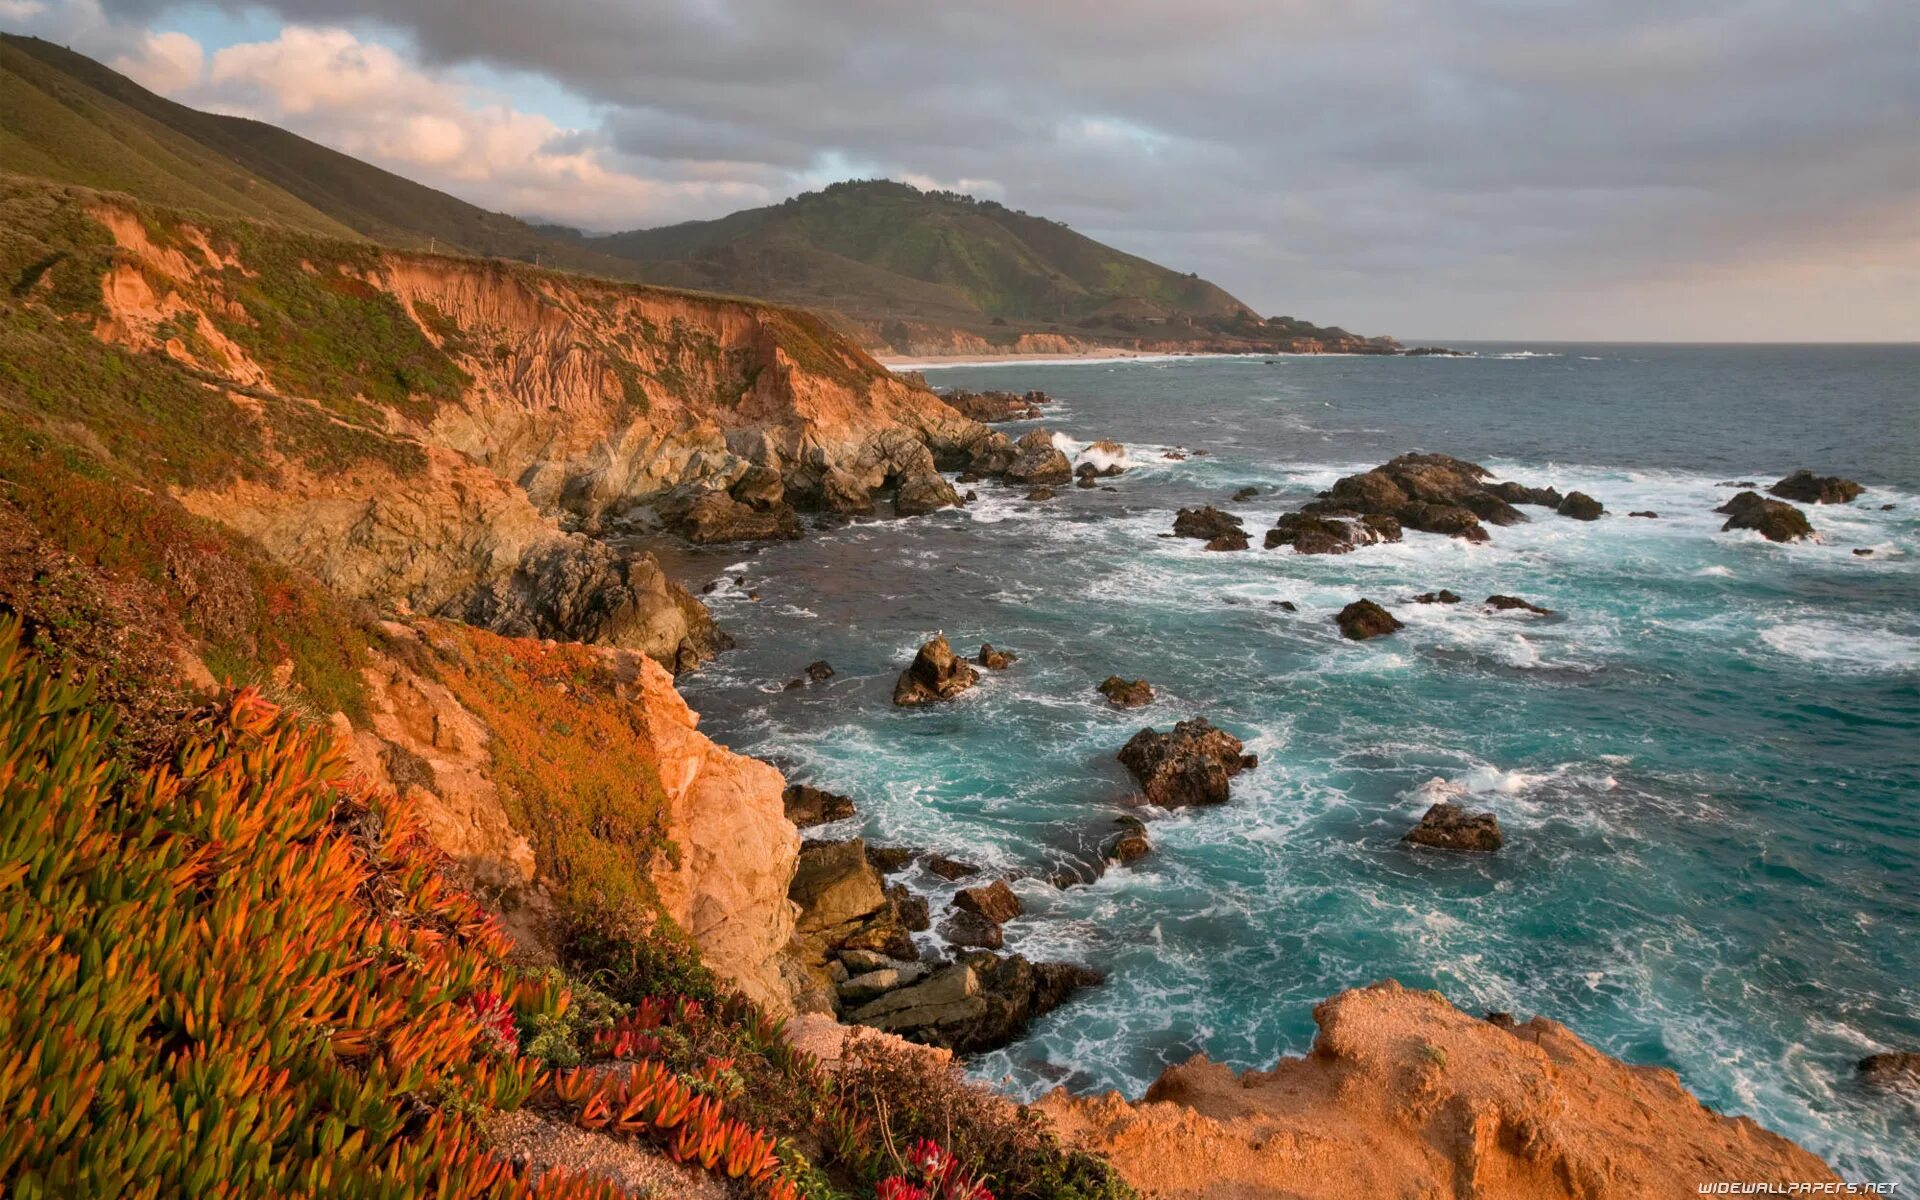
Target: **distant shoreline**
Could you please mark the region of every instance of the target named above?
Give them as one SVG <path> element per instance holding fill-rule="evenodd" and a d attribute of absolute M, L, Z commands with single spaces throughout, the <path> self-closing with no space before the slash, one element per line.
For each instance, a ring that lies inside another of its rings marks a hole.
<path fill-rule="evenodd" d="M 1188 359 L 1225 359 L 1299 357 L 1348 357 L 1355 356 L 1335 353 L 1304 355 L 1281 352 L 1160 352 L 1105 348 L 1080 352 L 1066 353 L 1014 353 L 935 356 L 875 355 L 876 361 L 894 371 L 915 371 L 959 367 L 980 367 L 1006 365 L 1089 364 L 1135 361 L 1174 361 Z"/>

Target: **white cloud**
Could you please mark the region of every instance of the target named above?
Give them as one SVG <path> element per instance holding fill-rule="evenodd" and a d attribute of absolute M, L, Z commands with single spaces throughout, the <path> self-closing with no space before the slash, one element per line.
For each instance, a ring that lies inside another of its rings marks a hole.
<path fill-rule="evenodd" d="M 152 91 L 170 94 L 198 84 L 203 77 L 205 64 L 204 50 L 194 38 L 180 32 L 148 32 L 137 51 L 115 57 L 109 65 Z"/>

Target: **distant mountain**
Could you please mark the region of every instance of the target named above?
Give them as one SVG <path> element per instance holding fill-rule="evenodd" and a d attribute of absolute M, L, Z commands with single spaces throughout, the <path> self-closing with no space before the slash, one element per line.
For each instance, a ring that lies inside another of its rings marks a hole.
<path fill-rule="evenodd" d="M 335 237 L 354 236 L 397 247 L 512 259 L 612 278 L 762 298 L 819 309 L 871 347 L 919 353 L 1071 349 L 1094 343 L 1157 349 L 1390 350 L 1394 344 L 1288 318 L 1265 320 L 1217 285 L 1101 244 L 1060 224 L 988 201 L 886 181 L 850 182 L 719 219 L 599 236 L 492 212 L 262 122 L 199 111 L 161 97 L 92 59 L 35 37 L 0 36 L 0 169 L 127 194 L 163 205 L 270 222 Z"/>
<path fill-rule="evenodd" d="M 359 237 L 403 248 L 425 248 L 523 260 L 619 278 L 636 279 L 637 270 L 626 260 L 596 254 L 573 239 L 549 237 L 517 218 L 488 211 L 263 122 L 199 111 L 158 96 L 96 61 L 41 39 L 0 34 L 0 167 L 19 173 L 127 193 L 141 199 L 216 215 L 268 221 L 326 235 Z"/>

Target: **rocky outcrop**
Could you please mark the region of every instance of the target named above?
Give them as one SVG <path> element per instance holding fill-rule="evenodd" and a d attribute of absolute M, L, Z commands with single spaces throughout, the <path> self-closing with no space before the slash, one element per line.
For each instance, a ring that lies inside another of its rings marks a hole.
<path fill-rule="evenodd" d="M 1257 766 L 1257 756 L 1244 754 L 1242 741 L 1213 726 L 1203 717 L 1177 723 L 1170 733 L 1162 734 L 1150 728 L 1137 732 L 1118 753 L 1119 761 L 1135 776 L 1148 802 L 1164 807 L 1221 804 L 1229 799 L 1231 777 Z"/>
<path fill-rule="evenodd" d="M 1480 465 L 1439 454 L 1404 454 L 1373 470 L 1339 479 L 1321 498 L 1305 506 L 1304 512 L 1321 516 L 1390 517 L 1406 528 L 1479 542 L 1491 539 L 1481 521 L 1498 526 L 1517 524 L 1528 519 L 1515 508 L 1515 504 L 1564 505 L 1566 501 L 1551 489 L 1529 487 L 1516 483 L 1488 483 L 1492 473 Z"/>
<path fill-rule="evenodd" d="M 786 504 L 774 504 L 762 509 L 741 502 L 725 491 L 716 489 L 702 493 L 687 506 L 681 517 L 682 528 L 689 541 L 699 544 L 762 540 L 792 540 L 803 536 L 797 515 Z"/>
<path fill-rule="evenodd" d="M 1123 864 L 1130 863 L 1152 852 L 1152 843 L 1146 832 L 1146 825 L 1137 818 L 1124 815 L 1115 819 L 1120 831 L 1110 837 L 1101 847 L 1102 857 L 1108 861 Z"/>
<path fill-rule="evenodd" d="M 979 672 L 954 655 L 946 638 L 941 634 L 921 646 L 914 660 L 898 679 L 893 694 L 893 702 L 896 706 L 913 707 L 951 699 L 976 684 Z"/>
<path fill-rule="evenodd" d="M 1803 467 L 1772 485 L 1768 490 L 1774 496 L 1801 503 L 1822 504 L 1849 503 L 1860 495 L 1865 489 L 1855 481 L 1837 476 L 1820 476 Z"/>
<path fill-rule="evenodd" d="M 1443 801 L 1431 805 L 1417 826 L 1403 836 L 1402 841 L 1415 845 L 1444 849 L 1485 852 L 1497 851 L 1503 846 L 1503 837 L 1497 818 L 1490 812 L 1470 813 L 1457 805 Z"/>
<path fill-rule="evenodd" d="M 1814 530 L 1802 511 L 1783 501 L 1768 499 L 1750 490 L 1738 494 L 1714 511 L 1729 515 L 1722 531 L 1745 530 L 1757 531 L 1768 540 L 1781 543 L 1814 538 Z"/>
<path fill-rule="evenodd" d="M 983 643 L 975 660 L 978 665 L 993 670 L 1004 670 L 1018 660 L 1018 655 L 1013 652 L 997 649 L 988 643 Z"/>
<path fill-rule="evenodd" d="M 1596 521 L 1604 514 L 1604 504 L 1583 492 L 1575 491 L 1566 495 L 1556 507 L 1556 511 L 1562 516 L 1584 521 Z"/>
<path fill-rule="evenodd" d="M 956 909 L 973 914 L 997 924 L 1003 924 L 1022 914 L 1024 908 L 1018 897 L 1004 880 L 995 880 L 988 884 L 962 889 L 954 896 L 953 904 Z"/>
<path fill-rule="evenodd" d="M 1404 627 L 1402 623 L 1389 612 L 1375 602 L 1364 598 L 1346 605 L 1334 618 L 1344 636 L 1351 640 L 1365 640 L 1390 634 Z"/>
<path fill-rule="evenodd" d="M 1053 445 L 1052 436 L 1046 431 L 1037 429 L 1028 432 L 1015 443 L 1016 457 L 1003 470 L 1004 477 L 1010 483 L 1021 485 L 1049 485 L 1068 483 L 1073 477 L 1072 464 L 1065 454 Z"/>
<path fill-rule="evenodd" d="M 1441 589 L 1437 591 L 1422 593 L 1411 598 L 1412 603 L 1427 604 L 1456 604 L 1461 602 L 1461 596 L 1447 589 Z"/>
<path fill-rule="evenodd" d="M 1142 707 L 1153 703 L 1155 696 L 1151 683 L 1143 679 L 1125 680 L 1117 675 L 1111 675 L 1095 687 L 1113 706 L 1124 709 Z"/>
<path fill-rule="evenodd" d="M 1861 1058 L 1856 1065 L 1856 1073 L 1868 1086 L 1884 1090 L 1912 1090 L 1920 1093 L 1920 1052 L 1881 1052 Z"/>
<path fill-rule="evenodd" d="M 1058 1090 L 1037 1105 L 1068 1144 L 1106 1156 L 1138 1192 L 1165 1200 L 1366 1200 L 1383 1196 L 1431 1197 L 1435 1200 L 1626 1200 L 1692 1196 L 1702 1181 L 1839 1182 L 1821 1160 L 1746 1118 L 1721 1116 L 1693 1098 L 1669 1069 L 1628 1066 L 1595 1050 L 1563 1026 L 1541 1017 L 1507 1029 L 1461 1012 L 1436 993 L 1410 990 L 1389 982 L 1344 993 L 1314 1009 L 1319 1032 L 1307 1057 L 1282 1059 L 1271 1070 L 1236 1073 L 1199 1056 L 1166 1071 L 1137 1104 L 1114 1094 L 1078 1099 Z"/>

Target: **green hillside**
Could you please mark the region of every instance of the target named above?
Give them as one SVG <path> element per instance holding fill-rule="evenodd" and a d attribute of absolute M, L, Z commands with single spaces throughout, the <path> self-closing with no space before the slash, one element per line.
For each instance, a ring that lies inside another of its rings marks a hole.
<path fill-rule="evenodd" d="M 1230 321 L 1248 308 L 1211 283 L 1105 246 L 1062 225 L 990 202 L 883 180 L 841 183 L 774 205 L 721 218 L 587 239 L 584 246 L 646 263 L 648 280 L 724 290 L 750 290 L 779 300 L 830 307 L 860 318 L 914 318 L 974 325 L 983 318 L 1030 324 L 1109 316 Z"/>
<path fill-rule="evenodd" d="M 636 278 L 634 266 L 566 240 L 549 237 L 519 219 L 486 210 L 262 122 L 202 112 L 160 97 L 96 61 L 41 39 L 0 34 L 0 161 L 11 171 L 126 193 L 149 201 L 224 216 L 257 219 L 336 236 L 359 236 L 390 245 L 517 259 L 620 278 Z"/>

